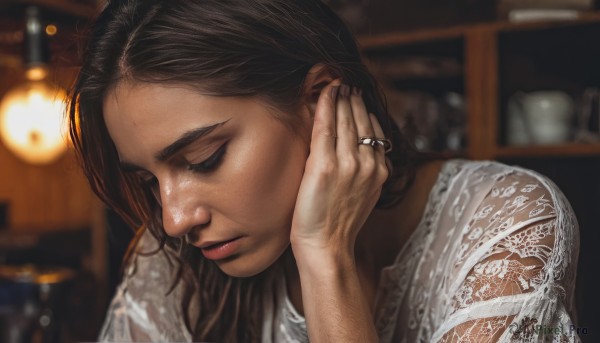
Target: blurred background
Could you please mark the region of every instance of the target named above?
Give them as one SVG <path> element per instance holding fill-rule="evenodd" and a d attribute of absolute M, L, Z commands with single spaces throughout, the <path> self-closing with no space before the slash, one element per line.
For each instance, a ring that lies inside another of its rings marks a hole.
<path fill-rule="evenodd" d="M 419 150 L 439 152 L 449 157 L 496 160 L 533 169 L 547 175 L 563 190 L 576 212 L 580 225 L 581 243 L 576 294 L 578 325 L 587 331 L 579 336 L 585 342 L 600 342 L 600 326 L 595 312 L 600 308 L 597 267 L 600 232 L 600 72 L 600 6 L 593 0 L 327 0 L 357 35 L 365 61 L 385 89 L 391 115 Z M 78 39 L 102 1 L 86 0 L 0 0 L 0 342 L 73 342 L 94 340 L 119 277 L 120 261 L 133 232 L 93 196 L 77 164 L 71 147 L 60 138 L 65 135 L 61 99 L 74 80 L 81 61 Z"/>

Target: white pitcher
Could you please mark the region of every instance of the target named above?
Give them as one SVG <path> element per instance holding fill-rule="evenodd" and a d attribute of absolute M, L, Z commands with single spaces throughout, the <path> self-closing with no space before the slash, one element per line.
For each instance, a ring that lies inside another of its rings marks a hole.
<path fill-rule="evenodd" d="M 508 111 L 507 131 L 506 140 L 509 145 L 521 145 L 536 144 L 540 145 L 559 144 L 569 141 L 573 130 L 572 123 L 575 110 L 574 99 L 566 93 L 561 91 L 550 90 L 548 91 L 538 91 L 527 93 L 519 92 L 510 97 L 507 109 Z"/>

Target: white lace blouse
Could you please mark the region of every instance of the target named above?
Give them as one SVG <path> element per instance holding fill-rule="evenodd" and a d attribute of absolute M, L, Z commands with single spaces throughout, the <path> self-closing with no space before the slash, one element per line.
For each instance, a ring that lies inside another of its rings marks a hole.
<path fill-rule="evenodd" d="M 375 323 L 381 342 L 579 342 L 574 321 L 574 287 L 579 246 L 578 225 L 570 205 L 555 184 L 535 172 L 494 162 L 474 162 L 462 160 L 450 160 L 445 163 L 431 192 L 421 221 L 392 264 L 383 269 L 376 297 Z M 111 304 L 99 338 L 103 341 L 190 342 L 192 337 L 185 327 L 180 310 L 180 288 L 168 296 L 163 296 L 171 281 L 169 267 L 162 253 L 150 256 L 137 256 L 135 265 L 130 266 Z M 264 290 L 270 296 L 265 298 L 265 319 L 263 327 L 263 342 L 308 342 L 305 320 L 296 311 L 287 296 L 283 272 L 274 290 Z M 145 235 L 139 246 L 150 246 L 154 243 L 150 235 Z"/>

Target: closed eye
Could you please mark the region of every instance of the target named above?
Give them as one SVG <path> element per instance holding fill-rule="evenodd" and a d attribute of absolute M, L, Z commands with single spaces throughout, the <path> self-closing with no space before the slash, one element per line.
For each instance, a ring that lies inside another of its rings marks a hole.
<path fill-rule="evenodd" d="M 226 152 L 227 143 L 225 143 L 212 155 L 207 159 L 200 163 L 193 164 L 187 163 L 187 169 L 199 173 L 207 173 L 215 170 L 221 163 Z M 134 172 L 139 176 L 143 187 L 151 191 L 156 195 L 158 183 L 158 179 L 153 175 L 145 171 L 138 167 L 127 167 L 130 165 L 125 163 L 123 168 L 125 172 Z M 129 171 L 128 168 L 134 169 L 136 171 Z"/>
<path fill-rule="evenodd" d="M 220 164 L 226 152 L 227 143 L 221 146 L 217 151 L 206 160 L 200 163 L 192 164 L 188 164 L 188 169 L 195 172 L 202 173 L 207 173 L 212 171 L 216 169 Z"/>

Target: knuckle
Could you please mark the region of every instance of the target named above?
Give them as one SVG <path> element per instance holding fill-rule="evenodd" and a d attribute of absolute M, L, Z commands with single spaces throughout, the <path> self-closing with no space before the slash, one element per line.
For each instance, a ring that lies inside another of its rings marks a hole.
<path fill-rule="evenodd" d="M 319 174 L 325 176 L 329 176 L 334 174 L 336 169 L 336 168 L 335 164 L 331 161 L 325 161 L 327 162 L 320 163 L 318 168 L 317 169 Z"/>
<path fill-rule="evenodd" d="M 368 157 L 370 158 L 365 158 L 363 162 L 361 164 L 361 171 L 363 175 L 367 176 L 371 176 L 377 171 L 376 168 L 376 163 L 373 157 Z"/>
<path fill-rule="evenodd" d="M 333 161 L 326 160 L 321 162 L 316 163 L 312 163 L 310 167 L 308 166 L 309 168 L 316 176 L 321 177 L 328 177 L 334 174 L 335 172 L 336 167 Z"/>
<path fill-rule="evenodd" d="M 358 162 L 354 156 L 348 157 L 343 159 L 340 164 L 341 164 L 342 169 L 345 174 L 353 174 L 357 172 L 359 167 L 359 163 Z"/>

